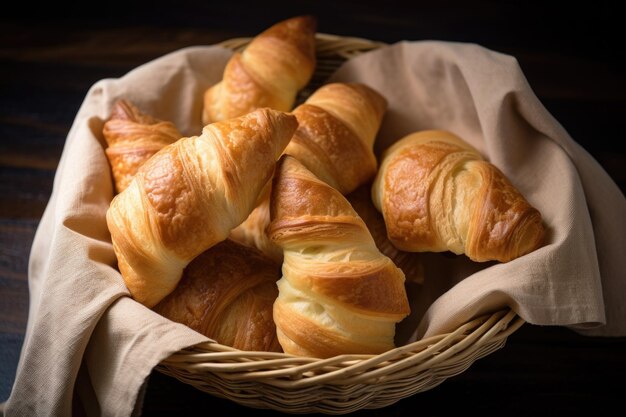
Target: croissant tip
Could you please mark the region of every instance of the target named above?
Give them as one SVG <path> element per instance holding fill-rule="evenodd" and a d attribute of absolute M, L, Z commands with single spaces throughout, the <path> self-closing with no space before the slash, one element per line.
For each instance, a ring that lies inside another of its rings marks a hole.
<path fill-rule="evenodd" d="M 371 103 L 377 108 L 379 113 L 384 113 L 388 106 L 388 102 L 386 98 L 377 90 L 369 85 L 362 83 L 355 82 L 351 83 L 347 83 L 350 87 L 356 90 L 362 95 L 368 97 Z"/>
<path fill-rule="evenodd" d="M 114 107 L 119 107 L 128 105 L 132 105 L 132 104 L 128 99 L 120 98 L 114 102 Z"/>
<path fill-rule="evenodd" d="M 259 108 L 250 112 L 245 115 L 238 118 L 242 123 L 248 123 L 243 120 L 255 120 L 254 124 L 258 123 L 266 128 L 271 126 L 271 132 L 274 132 L 276 140 L 274 142 L 276 146 L 275 151 L 275 158 L 278 159 L 290 141 L 298 126 L 297 118 L 291 113 L 265 107 Z M 209 124 L 202 130 L 209 128 Z"/>
<path fill-rule="evenodd" d="M 134 103 L 127 99 L 122 98 L 115 100 L 109 120 L 120 119 L 126 119 L 130 120 L 137 119 L 136 115 L 137 116 L 144 116 L 144 113 L 140 111 L 138 107 Z"/>
<path fill-rule="evenodd" d="M 317 19 L 314 15 L 306 14 L 290 18 L 283 22 L 287 24 L 292 24 L 297 27 L 297 30 L 302 31 L 315 32 L 317 29 Z"/>
<path fill-rule="evenodd" d="M 525 255 L 538 249 L 544 245 L 546 238 L 546 230 L 543 224 L 539 211 L 533 208 L 532 210 L 532 214 L 527 221 L 525 225 L 521 226 L 523 232 L 517 241 L 521 242 L 520 255 Z"/>
<path fill-rule="evenodd" d="M 293 127 L 294 132 L 297 125 L 297 120 L 296 116 L 291 113 L 273 109 L 271 108 L 261 108 L 254 111 L 255 112 L 260 112 L 264 113 L 268 116 L 284 122 L 288 124 L 288 126 Z"/>
<path fill-rule="evenodd" d="M 278 160 L 277 162 L 276 171 L 279 172 L 283 170 L 283 169 L 288 171 L 296 167 L 301 166 L 302 166 L 296 158 L 288 154 L 282 154 Z"/>

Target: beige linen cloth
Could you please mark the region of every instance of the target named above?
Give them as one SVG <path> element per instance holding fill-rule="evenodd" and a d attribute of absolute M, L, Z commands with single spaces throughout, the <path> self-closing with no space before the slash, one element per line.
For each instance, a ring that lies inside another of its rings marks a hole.
<path fill-rule="evenodd" d="M 389 107 L 375 147 L 378 152 L 402 136 L 416 130 L 437 128 L 450 130 L 469 141 L 502 170 L 542 214 L 548 230 L 548 242 L 539 250 L 506 264 L 474 264 L 463 257 L 429 253 L 423 257 L 427 281 L 411 294 L 412 315 L 398 328 L 402 342 L 451 330 L 477 315 L 510 305 L 524 320 L 534 324 L 572 326 L 587 334 L 626 336 L 626 256 L 626 199 L 596 161 L 574 141 L 537 100 L 514 58 L 473 45 L 436 42 L 403 42 L 350 59 L 332 78 L 336 81 L 359 81 L 374 87 L 388 99 Z M 115 98 L 128 98 L 157 117 L 173 121 L 187 136 L 201 132 L 201 99 L 204 89 L 218 81 L 231 52 L 218 47 L 199 47 L 182 50 L 143 65 L 120 79 L 102 80 L 91 88 L 69 133 L 54 184 L 52 196 L 40 224 L 32 248 L 29 275 L 31 301 L 27 331 L 14 388 L 5 409 L 8 416 L 67 416 L 72 414 L 72 401 L 80 400 L 88 415 L 126 416 L 139 412 L 138 393 L 154 366 L 174 351 L 207 340 L 201 335 L 161 317 L 130 299 L 118 271 L 104 217 L 114 191 L 100 131 Z"/>

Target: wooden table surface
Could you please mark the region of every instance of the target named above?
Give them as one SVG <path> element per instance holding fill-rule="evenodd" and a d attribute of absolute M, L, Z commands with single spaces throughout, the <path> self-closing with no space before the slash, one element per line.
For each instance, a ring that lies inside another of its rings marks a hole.
<path fill-rule="evenodd" d="M 529 2 L 473 2 L 456 7 L 428 5 L 400 6 L 392 2 L 297 2 L 282 4 L 276 2 L 197 4 L 191 1 L 177 1 L 175 11 L 160 2 L 104 3 L 97 13 L 76 6 L 68 12 L 58 4 L 6 13 L 0 19 L 0 403 L 9 395 L 27 322 L 28 300 L 27 265 L 32 239 L 51 192 L 54 175 L 69 127 L 89 87 L 99 79 L 121 76 L 138 65 L 185 46 L 204 45 L 239 36 L 253 36 L 276 21 L 305 12 L 318 16 L 320 32 L 363 37 L 388 42 L 434 39 L 475 43 L 516 56 L 537 96 L 576 141 L 597 159 L 624 192 L 626 188 L 626 134 L 623 126 L 626 113 L 626 83 L 623 46 L 618 41 L 622 25 L 613 6 L 597 1 L 592 8 L 533 5 Z M 626 338 L 586 338 L 564 328 L 526 325 L 511 336 L 504 348 L 475 363 L 468 371 L 425 393 L 415 395 L 382 410 L 363 410 L 356 415 L 447 414 L 458 411 L 475 411 L 493 414 L 558 414 L 623 407 L 623 379 L 626 372 Z M 248 409 L 210 396 L 157 372 L 150 377 L 144 404 L 144 416 L 210 414 L 217 409 L 233 413 Z M 270 415 L 267 411 L 256 410 L 252 415 Z"/>

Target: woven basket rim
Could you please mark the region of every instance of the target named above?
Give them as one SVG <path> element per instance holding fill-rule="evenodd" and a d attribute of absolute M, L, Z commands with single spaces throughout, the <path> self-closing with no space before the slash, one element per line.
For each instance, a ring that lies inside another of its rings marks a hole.
<path fill-rule="evenodd" d="M 378 382 L 377 378 L 381 376 L 381 369 L 394 365 L 393 371 L 399 368 L 404 369 L 407 364 L 412 366 L 422 358 L 429 358 L 429 364 L 439 363 L 451 355 L 467 349 L 474 350 L 484 345 L 503 341 L 526 322 L 512 310 L 508 308 L 470 320 L 453 331 L 428 337 L 393 349 L 380 354 L 344 354 L 325 359 L 297 356 L 281 352 L 243 351 L 211 340 L 178 351 L 161 362 L 164 367 L 186 366 L 192 369 L 220 373 L 226 378 L 242 379 L 241 372 L 251 373 L 246 379 L 264 380 L 267 384 L 282 387 L 300 388 L 321 382 L 328 383 L 348 384 L 361 383 L 369 384 Z M 355 379 L 353 375 L 363 375 L 366 370 L 371 373 Z M 312 370 L 329 370 L 320 375 Z M 420 354 L 420 358 L 410 357 L 415 354 Z"/>
<path fill-rule="evenodd" d="M 526 322 L 510 307 L 503 308 L 470 320 L 452 331 L 418 340 L 377 355 L 341 355 L 326 359 L 294 356 L 286 353 L 241 351 L 212 340 L 192 346 L 174 353 L 157 365 L 157 370 L 208 393 L 254 408 L 267 408 L 290 413 L 320 412 L 327 414 L 343 414 L 365 408 L 379 408 L 392 404 L 401 399 L 437 386 L 448 378 L 462 373 L 475 361 L 503 347 L 508 337 Z M 322 83 L 344 61 L 389 44 L 362 38 L 316 33 L 316 45 L 318 82 Z M 240 37 L 221 41 L 218 45 L 239 52 L 254 38 Z M 308 95 L 314 87 L 309 86 Z"/>

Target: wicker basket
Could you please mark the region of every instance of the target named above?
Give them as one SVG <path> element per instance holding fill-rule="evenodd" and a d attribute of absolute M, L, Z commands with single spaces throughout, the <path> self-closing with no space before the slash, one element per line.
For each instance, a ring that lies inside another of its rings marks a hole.
<path fill-rule="evenodd" d="M 507 337 L 525 322 L 511 310 L 507 309 L 472 320 L 450 333 L 434 336 L 400 347 L 379 355 L 344 355 L 322 360 L 279 353 L 242 351 L 214 342 L 208 342 L 177 352 L 159 364 L 157 370 L 208 393 L 249 407 L 271 409 L 291 413 L 308 413 L 343 414 L 359 410 L 384 407 L 416 393 L 431 389 L 448 378 L 462 373 L 476 360 L 485 356 L 504 346 Z M 325 81 L 344 61 L 361 53 L 381 47 L 383 43 L 357 38 L 350 38 L 324 34 L 316 34 L 317 64 L 315 73 L 309 85 L 299 95 L 298 102 L 302 102 Z M 235 50 L 242 50 L 252 38 L 238 38 L 222 42 L 222 46 Z"/>

